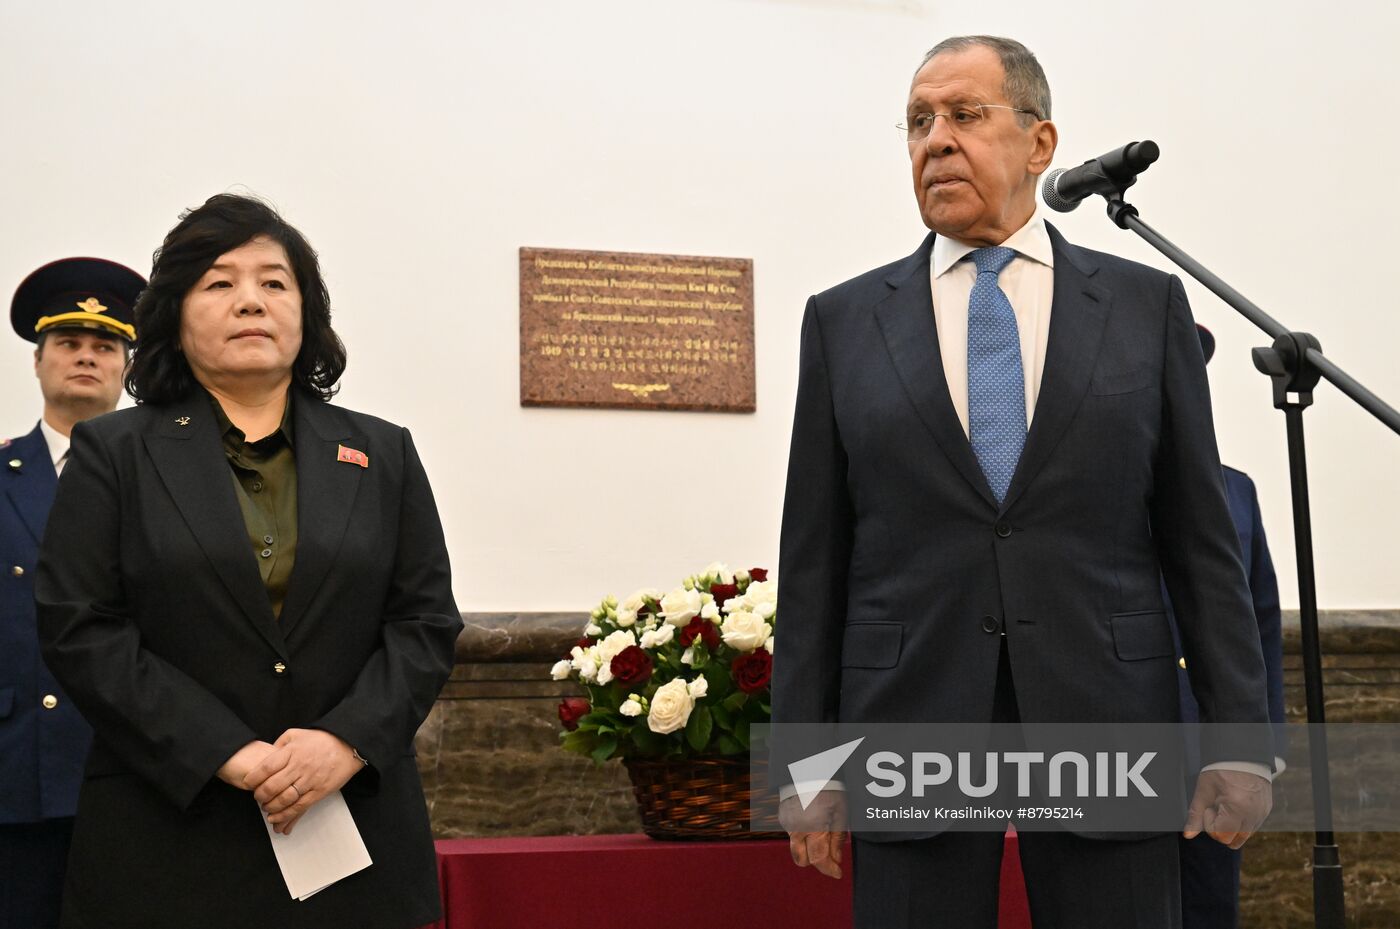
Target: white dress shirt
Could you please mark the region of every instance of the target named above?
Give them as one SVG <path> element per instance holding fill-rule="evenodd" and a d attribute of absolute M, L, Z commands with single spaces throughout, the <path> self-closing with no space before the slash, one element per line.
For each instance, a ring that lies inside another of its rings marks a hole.
<path fill-rule="evenodd" d="M 1026 224 L 1001 243 L 1018 254 L 1001 271 L 997 281 L 1009 300 L 1016 318 L 1024 379 L 1027 428 L 1031 423 L 1040 386 L 1048 340 L 1054 282 L 1052 245 L 1038 207 Z M 964 258 L 978 247 L 938 235 L 932 249 L 930 266 L 933 307 L 943 367 L 953 404 L 965 433 L 969 436 L 967 343 L 969 299 L 978 274 L 975 265 Z"/>
<path fill-rule="evenodd" d="M 41 432 L 46 442 L 56 473 L 61 474 L 69 452 L 71 442 L 70 437 L 59 432 L 41 418 L 40 423 Z"/>

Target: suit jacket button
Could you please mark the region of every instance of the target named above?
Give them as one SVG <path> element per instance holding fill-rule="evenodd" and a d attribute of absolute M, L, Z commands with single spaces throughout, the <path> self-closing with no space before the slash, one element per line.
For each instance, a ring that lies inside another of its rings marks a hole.
<path fill-rule="evenodd" d="M 996 523 L 994 528 L 997 536 L 1004 539 L 1010 536 L 1013 530 L 1010 523 L 1003 520 Z"/>
<path fill-rule="evenodd" d="M 16 577 L 23 577 L 25 573 L 24 567 L 18 565 L 14 565 L 11 570 L 12 575 Z"/>
<path fill-rule="evenodd" d="M 998 632 L 1000 628 L 1000 622 L 996 617 L 990 615 L 982 617 L 981 626 L 983 631 L 990 634 L 994 634 Z"/>
<path fill-rule="evenodd" d="M 48 694 L 43 697 L 41 702 L 44 708 L 51 710 L 57 707 L 58 703 L 58 700 L 56 696 L 52 694 Z"/>
<path fill-rule="evenodd" d="M 279 661 L 273 665 L 273 670 L 275 674 L 280 675 L 284 674 L 288 667 L 282 662 Z"/>

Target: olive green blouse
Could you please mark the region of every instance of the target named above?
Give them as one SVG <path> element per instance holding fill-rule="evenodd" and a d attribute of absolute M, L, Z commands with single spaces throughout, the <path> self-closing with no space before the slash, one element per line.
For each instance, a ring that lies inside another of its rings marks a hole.
<path fill-rule="evenodd" d="M 244 433 L 230 422 L 216 399 L 209 395 L 220 428 L 224 450 L 230 465 L 235 491 L 250 542 L 275 616 L 279 616 L 293 569 L 297 542 L 297 478 L 293 438 L 292 395 L 289 391 L 282 421 L 277 431 L 255 442 L 248 442 Z"/>

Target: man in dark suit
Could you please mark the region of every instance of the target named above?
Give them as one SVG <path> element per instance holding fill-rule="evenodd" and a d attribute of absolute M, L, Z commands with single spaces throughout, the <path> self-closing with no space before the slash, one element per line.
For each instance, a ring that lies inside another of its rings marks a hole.
<path fill-rule="evenodd" d="M 1282 636 L 1278 586 L 1266 538 L 1255 486 L 1247 474 L 1227 466 L 1222 469 L 1228 505 L 1238 538 L 1241 556 L 1247 571 L 1254 616 L 1266 670 L 1269 717 L 1276 731 L 1274 773 L 1283 772 L 1284 735 L 1281 728 L 1285 722 L 1282 674 Z M 1179 837 L 1184 929 L 1235 929 L 1239 921 L 1239 885 L 1241 852 L 1199 836 L 1193 839 Z M 1179 660 L 1179 679 L 1183 722 L 1198 722 L 1201 712 L 1192 691 L 1184 657 Z M 1198 324 L 1197 329 L 1206 364 L 1214 357 L 1215 339 L 1208 329 Z"/>
<path fill-rule="evenodd" d="M 90 258 L 71 258 L 50 263 L 32 273 L 19 286 L 12 301 L 11 322 L 19 337 L 35 344 L 34 365 L 43 400 L 42 419 L 27 435 L 0 444 L 0 565 L 4 575 L 0 585 L 0 929 L 45 929 L 56 925 L 82 767 L 91 739 L 89 728 L 40 659 L 32 584 L 39 546 L 60 473 L 65 465 L 72 425 L 115 409 L 122 387 L 122 377 L 133 336 L 132 307 L 145 282 L 139 274 L 116 263 Z"/>
<path fill-rule="evenodd" d="M 930 235 L 912 255 L 812 297 L 806 311 L 782 534 L 780 596 L 790 629 L 774 670 L 773 722 L 1173 722 L 1179 719 L 1175 651 L 1158 578 L 1165 577 L 1177 610 L 1192 682 L 1208 723 L 1265 723 L 1264 666 L 1221 480 L 1202 358 L 1183 288 L 1175 276 L 1072 245 L 1036 216 L 1035 183 L 1051 162 L 1057 142 L 1045 77 L 1033 55 L 1016 41 L 980 36 L 948 40 L 933 48 L 914 77 L 906 111 L 914 187 Z M 1169 928 L 1181 925 L 1176 837 L 1023 832 L 1020 847 L 1033 918 L 1041 926 Z M 856 837 L 853 908 L 860 927 L 995 926 L 1002 836 L 1000 831 Z M 1266 733 L 1253 740 L 1208 739 L 1186 829 L 1238 847 L 1269 811 L 1271 745 Z M 839 875 L 842 793 L 827 789 L 802 816 L 797 796 L 782 801 L 796 862 Z"/>

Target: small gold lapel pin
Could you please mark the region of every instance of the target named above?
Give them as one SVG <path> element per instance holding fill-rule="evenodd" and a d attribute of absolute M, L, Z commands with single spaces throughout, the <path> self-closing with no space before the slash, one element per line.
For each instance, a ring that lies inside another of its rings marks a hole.
<path fill-rule="evenodd" d="M 185 426 L 189 425 L 190 421 L 190 416 L 181 416 L 174 421 L 180 426 Z"/>
<path fill-rule="evenodd" d="M 17 459 L 12 459 L 7 463 L 11 469 L 19 469 L 22 465 L 22 460 L 15 458 Z"/>

